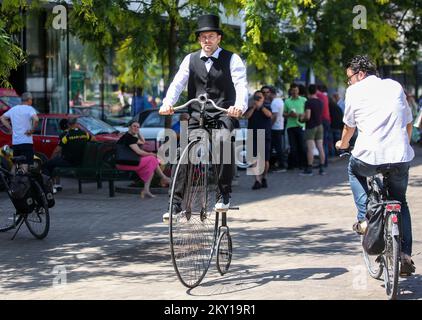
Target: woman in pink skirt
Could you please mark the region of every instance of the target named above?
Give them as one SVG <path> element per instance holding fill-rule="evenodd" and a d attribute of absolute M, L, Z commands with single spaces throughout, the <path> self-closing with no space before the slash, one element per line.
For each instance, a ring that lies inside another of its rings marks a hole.
<path fill-rule="evenodd" d="M 157 158 L 156 154 L 142 150 L 139 146 L 145 143 L 144 138 L 139 133 L 140 124 L 135 121 L 130 121 L 128 132 L 121 137 L 117 143 L 126 145 L 131 148 L 134 152 L 140 156 L 139 164 L 136 166 L 117 164 L 116 168 L 120 170 L 131 171 L 135 171 L 139 177 L 144 183 L 144 188 L 141 193 L 141 198 L 148 197 L 152 198 L 155 197 L 150 191 L 150 186 L 155 171 L 169 186 L 171 179 L 164 174 L 159 165 L 161 161 Z"/>

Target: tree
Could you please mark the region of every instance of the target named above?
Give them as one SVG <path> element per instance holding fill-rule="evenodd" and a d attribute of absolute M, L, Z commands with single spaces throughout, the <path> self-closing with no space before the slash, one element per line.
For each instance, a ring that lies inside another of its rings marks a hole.
<path fill-rule="evenodd" d="M 349 1 L 332 0 L 328 1 L 314 1 L 313 6 L 301 9 L 301 18 L 305 25 L 315 24 L 314 32 L 309 34 L 309 38 L 313 41 L 314 45 L 313 49 L 310 53 L 310 64 L 315 68 L 317 75 L 325 81 L 330 76 L 339 82 L 344 80 L 344 65 L 352 57 L 357 54 L 367 54 L 375 60 L 379 67 L 387 63 L 392 64 L 398 62 L 405 65 L 410 61 L 416 62 L 420 55 L 422 5 L 420 1 L 402 0 L 375 0 L 353 0 Z M 367 17 L 366 26 L 355 26 L 359 19 L 360 9 L 353 12 L 353 8 L 362 8 Z"/>
<path fill-rule="evenodd" d="M 12 70 L 16 70 L 21 64 L 25 62 L 25 56 L 16 39 L 13 35 L 19 33 L 23 28 L 25 24 L 24 16 L 22 13 L 27 10 L 36 9 L 39 5 L 39 1 L 34 1 L 30 3 L 26 3 L 25 1 L 15 0 L 3 0 L 0 4 L 0 73 L 0 87 L 10 87 L 10 83 L 7 80 Z"/>
<path fill-rule="evenodd" d="M 12 70 L 17 68 L 20 64 L 24 62 L 24 56 L 21 48 L 12 42 L 9 35 L 5 31 L 0 22 L 0 53 L 1 51 L 0 60 L 0 87 L 10 87 L 10 83 L 7 80 Z"/>

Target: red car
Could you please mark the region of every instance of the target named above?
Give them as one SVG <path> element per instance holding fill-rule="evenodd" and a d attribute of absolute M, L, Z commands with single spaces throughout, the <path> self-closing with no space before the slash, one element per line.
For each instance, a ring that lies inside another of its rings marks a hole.
<path fill-rule="evenodd" d="M 64 118 L 78 118 L 78 126 L 82 129 L 88 132 L 95 137 L 96 140 L 100 142 L 116 142 L 123 135 L 117 130 L 115 128 L 100 120 L 89 116 L 85 116 L 64 114 L 38 114 L 40 121 L 33 135 L 35 153 L 43 160 L 50 158 L 53 151 L 58 144 L 59 140 L 59 136 L 62 132 L 59 125 L 59 121 Z M 6 144 L 12 145 L 12 136 L 6 133 L 7 129 L 0 124 L 0 147 Z"/>
<path fill-rule="evenodd" d="M 6 112 L 12 107 L 16 105 L 21 103 L 21 100 L 14 89 L 0 88 L 0 116 L 4 113 Z"/>

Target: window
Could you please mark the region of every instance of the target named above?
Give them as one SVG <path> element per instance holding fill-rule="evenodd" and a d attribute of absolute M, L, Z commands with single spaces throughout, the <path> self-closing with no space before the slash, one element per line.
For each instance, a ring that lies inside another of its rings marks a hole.
<path fill-rule="evenodd" d="M 39 121 L 36 128 L 35 129 L 33 135 L 41 135 L 42 133 L 42 125 L 44 120 L 43 119 L 39 119 Z"/>
<path fill-rule="evenodd" d="M 141 127 L 145 128 L 149 128 L 164 127 L 165 121 L 165 117 L 161 116 L 156 112 L 151 112 L 144 121 Z"/>
<path fill-rule="evenodd" d="M 47 119 L 46 128 L 46 136 L 59 136 L 59 135 L 61 131 L 59 125 L 59 123 L 60 119 Z"/>

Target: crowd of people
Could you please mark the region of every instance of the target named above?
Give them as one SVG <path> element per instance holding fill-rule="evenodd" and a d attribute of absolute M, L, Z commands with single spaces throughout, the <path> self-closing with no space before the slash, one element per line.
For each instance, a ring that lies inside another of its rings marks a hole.
<path fill-rule="evenodd" d="M 273 172 L 284 172 L 288 170 L 300 169 L 303 176 L 312 176 L 315 164 L 320 175 L 325 175 L 328 164 L 328 158 L 337 154 L 334 144 L 340 139 L 343 125 L 344 101 L 337 92 L 329 98 L 326 86 L 312 84 L 307 87 L 292 82 L 288 91 L 288 96 L 284 99 L 278 96 L 276 88 L 270 85 L 266 85 L 254 93 L 249 100 L 248 109 L 244 115 L 248 120 L 248 129 L 253 129 L 253 156 L 265 161 L 265 169 L 263 173 L 255 176 L 255 181 L 252 187 L 254 189 L 267 188 L 266 176 L 271 168 Z M 257 154 L 257 133 L 259 129 L 265 130 L 265 151 L 263 155 Z M 273 153 L 276 161 L 270 161 Z M 318 155 L 318 162 L 314 161 L 315 155 Z"/>

